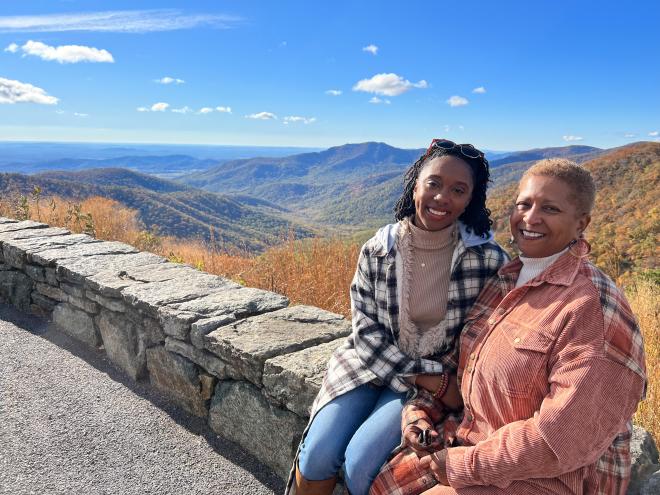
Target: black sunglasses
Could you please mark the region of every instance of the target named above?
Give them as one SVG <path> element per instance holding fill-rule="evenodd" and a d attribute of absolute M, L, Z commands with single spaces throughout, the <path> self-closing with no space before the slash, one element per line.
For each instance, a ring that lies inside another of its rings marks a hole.
<path fill-rule="evenodd" d="M 450 140 L 444 139 L 433 139 L 426 153 L 427 156 L 436 148 L 438 148 L 449 151 L 458 148 L 462 155 L 472 159 L 483 158 L 484 154 L 480 151 L 470 144 L 458 144 Z"/>

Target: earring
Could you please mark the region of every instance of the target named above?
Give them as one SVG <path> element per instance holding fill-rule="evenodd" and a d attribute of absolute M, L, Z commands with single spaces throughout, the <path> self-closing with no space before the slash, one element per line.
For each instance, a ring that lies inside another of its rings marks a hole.
<path fill-rule="evenodd" d="M 509 245 L 512 246 L 515 244 L 515 239 L 513 235 L 511 235 L 508 242 Z"/>

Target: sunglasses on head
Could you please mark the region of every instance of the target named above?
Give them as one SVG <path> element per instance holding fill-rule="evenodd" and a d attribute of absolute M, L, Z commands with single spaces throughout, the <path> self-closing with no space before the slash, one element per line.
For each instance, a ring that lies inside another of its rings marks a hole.
<path fill-rule="evenodd" d="M 484 157 L 483 153 L 470 144 L 458 144 L 450 140 L 444 139 L 433 139 L 426 153 L 428 155 L 435 149 L 437 148 L 449 151 L 458 148 L 462 155 L 469 158 L 475 159 Z"/>

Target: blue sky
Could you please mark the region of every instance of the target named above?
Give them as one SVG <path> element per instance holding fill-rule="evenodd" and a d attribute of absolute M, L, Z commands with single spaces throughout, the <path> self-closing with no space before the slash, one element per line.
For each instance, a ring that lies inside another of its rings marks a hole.
<path fill-rule="evenodd" d="M 433 137 L 444 137 L 497 151 L 577 144 L 610 147 L 641 140 L 658 140 L 660 126 L 660 8 L 657 1 L 614 2 L 610 1 L 368 1 L 124 1 L 26 0 L 2 3 L 0 10 L 0 140 L 94 141 L 322 147 L 374 140 L 402 147 L 425 147 Z"/>

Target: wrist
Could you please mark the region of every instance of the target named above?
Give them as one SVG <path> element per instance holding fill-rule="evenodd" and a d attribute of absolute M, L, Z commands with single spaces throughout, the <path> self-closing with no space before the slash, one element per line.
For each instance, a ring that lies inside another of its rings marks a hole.
<path fill-rule="evenodd" d="M 444 374 L 438 375 L 440 382 L 436 390 L 432 392 L 433 399 L 440 402 L 442 398 L 446 392 L 448 388 L 449 384 L 449 375 L 446 373 L 442 373 Z"/>

